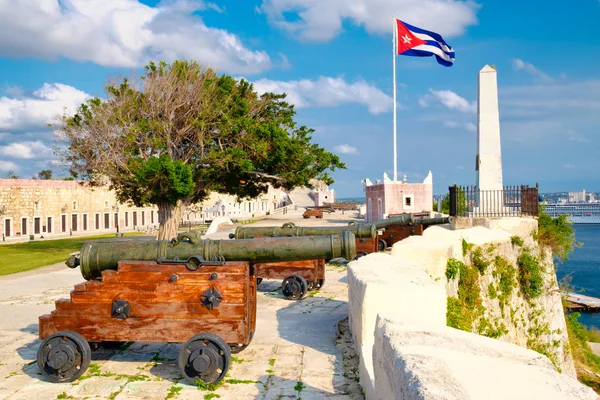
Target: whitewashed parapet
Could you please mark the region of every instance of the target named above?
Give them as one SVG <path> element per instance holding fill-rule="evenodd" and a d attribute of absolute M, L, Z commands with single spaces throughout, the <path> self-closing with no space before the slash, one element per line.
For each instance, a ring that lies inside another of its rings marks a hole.
<path fill-rule="evenodd" d="M 555 399 L 597 399 L 596 394 L 571 376 L 568 366 L 563 366 L 563 374 L 559 373 L 547 358 L 523 347 L 451 328 L 446 325 L 447 280 L 444 273 L 447 257 L 463 258 L 463 241 L 479 246 L 495 242 L 499 251 L 510 251 L 510 238 L 516 234 L 532 245 L 531 232 L 537 228 L 537 220 L 517 219 L 489 222 L 489 228 L 483 225 L 455 232 L 441 227 L 429 227 L 422 237 L 413 237 L 395 244 L 391 254 L 380 253 L 368 255 L 348 265 L 350 326 L 360 358 L 359 370 L 361 380 L 367 399 L 530 399 L 534 398 Z M 562 308 L 543 303 L 543 308 L 557 324 L 563 319 Z M 548 296 L 548 302 L 554 301 L 554 293 Z"/>

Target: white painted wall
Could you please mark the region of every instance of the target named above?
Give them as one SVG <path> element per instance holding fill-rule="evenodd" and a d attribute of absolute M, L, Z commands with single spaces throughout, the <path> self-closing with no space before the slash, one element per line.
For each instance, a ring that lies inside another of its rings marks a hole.
<path fill-rule="evenodd" d="M 428 228 L 423 237 L 415 236 L 395 244 L 391 254 L 373 253 L 350 263 L 348 269 L 350 328 L 360 358 L 359 366 L 360 382 L 368 399 L 503 399 L 599 399 L 596 394 L 567 373 L 560 374 L 545 356 L 517 345 L 446 327 L 446 290 L 445 265 L 448 257 L 460 258 L 462 254 L 462 237 L 478 245 L 493 242 L 510 240 L 511 235 L 529 236 L 535 220 L 514 219 L 488 220 L 487 225 L 452 231 L 439 227 Z"/>

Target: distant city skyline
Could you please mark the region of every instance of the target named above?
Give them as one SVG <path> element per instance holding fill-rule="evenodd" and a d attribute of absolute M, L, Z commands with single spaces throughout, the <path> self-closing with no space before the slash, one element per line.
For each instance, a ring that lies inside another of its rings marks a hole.
<path fill-rule="evenodd" d="M 445 193 L 449 184 L 475 185 L 477 72 L 486 64 L 494 65 L 498 72 L 504 184 L 539 184 L 542 192 L 587 190 L 600 192 L 597 162 L 600 157 L 599 117 L 600 103 L 600 43 L 583 39 L 600 36 L 600 1 L 582 0 L 574 7 L 566 7 L 564 2 L 549 0 L 541 7 L 534 1 L 481 2 L 452 0 L 430 0 L 426 9 L 418 2 L 403 0 L 330 0 L 321 3 L 310 0 L 250 0 L 242 2 L 169 0 L 114 0 L 106 3 L 83 0 L 48 0 L 38 3 L 27 0 L 0 0 L 0 178 L 10 171 L 23 178 L 33 177 L 41 170 L 52 168 L 55 176 L 67 175 L 53 166 L 53 134 L 46 124 L 65 109 L 70 111 L 91 96 L 104 96 L 103 86 L 109 77 L 140 73 L 148 60 L 192 59 L 238 78 L 242 76 L 253 82 L 257 91 L 285 92 L 297 109 L 297 121 L 315 129 L 313 141 L 340 156 L 349 169 L 332 173 L 338 197 L 364 197 L 361 179 L 383 179 L 384 172 L 393 177 L 392 120 L 392 37 L 393 15 L 415 26 L 441 33 L 456 52 L 455 65 L 441 68 L 434 59 L 397 56 L 398 106 L 398 175 L 413 183 L 422 182 L 430 169 L 433 173 L 434 193 Z"/>

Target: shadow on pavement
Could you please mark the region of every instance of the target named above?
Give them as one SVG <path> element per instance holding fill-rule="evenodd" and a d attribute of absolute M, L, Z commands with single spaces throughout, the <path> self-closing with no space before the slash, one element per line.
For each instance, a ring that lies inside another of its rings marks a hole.
<path fill-rule="evenodd" d="M 299 381 L 279 377 L 273 374 L 260 376 L 256 386 L 261 393 L 254 398 L 258 400 L 277 399 L 299 399 L 303 398 L 316 399 L 324 399 L 331 398 L 340 399 L 340 395 L 346 394 L 344 393 L 332 393 L 326 390 L 311 386 Z"/>
<path fill-rule="evenodd" d="M 338 322 L 347 316 L 347 302 L 334 299 L 314 296 L 316 297 L 307 297 L 299 301 L 290 301 L 289 305 L 277 311 L 278 331 L 281 338 L 290 342 L 309 347 L 327 354 L 339 354 L 331 350 L 335 348 L 335 341 Z"/>

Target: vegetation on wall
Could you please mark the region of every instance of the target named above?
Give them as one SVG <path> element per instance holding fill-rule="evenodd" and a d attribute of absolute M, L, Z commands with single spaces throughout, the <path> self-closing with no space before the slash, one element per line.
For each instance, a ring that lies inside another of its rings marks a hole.
<path fill-rule="evenodd" d="M 540 297 L 543 293 L 544 286 L 543 268 L 539 260 L 531 253 L 529 249 L 525 248 L 521 252 L 517 259 L 520 287 L 525 298 L 529 300 Z"/>
<path fill-rule="evenodd" d="M 578 320 L 580 314 L 576 312 L 566 315 L 566 323 L 569 340 L 570 349 L 574 360 L 578 379 L 584 384 L 593 388 L 598 393 L 600 393 L 600 357 L 594 353 L 587 342 L 595 340 L 590 333 Z"/>
<path fill-rule="evenodd" d="M 479 269 L 472 264 L 467 265 L 458 260 L 452 258 L 447 261 L 446 276 L 454 276 L 449 279 L 456 279 L 456 275 L 455 271 L 458 270 L 458 297 L 447 297 L 447 325 L 454 328 L 470 332 L 475 332 L 481 335 L 494 338 L 500 337 L 508 331 L 503 324 L 495 320 L 491 320 L 486 317 L 486 309 L 483 305 L 479 278 L 481 273 Z"/>
<path fill-rule="evenodd" d="M 551 249 L 553 256 L 558 258 L 560 262 L 568 260 L 568 255 L 579 245 L 575 239 L 575 233 L 571 222 L 566 214 L 564 214 L 556 218 L 552 217 L 543 210 L 543 207 L 540 207 L 538 222 L 537 240 L 540 248 L 547 247 Z"/>
<path fill-rule="evenodd" d="M 448 259 L 446 269 L 446 276 L 449 280 L 458 279 L 458 296 L 447 298 L 447 325 L 459 329 L 494 338 L 498 338 L 508 333 L 506 322 L 518 329 L 526 329 L 527 347 L 547 356 L 559 370 L 560 367 L 557 352 L 560 342 L 553 339 L 555 332 L 551 332 L 549 324 L 543 317 L 542 309 L 537 309 L 532 300 L 540 297 L 544 291 L 543 265 L 528 247 L 520 248 L 516 267 L 499 255 L 494 255 L 498 246 L 493 244 L 482 247 L 467 243 L 463 238 L 462 245 L 463 256 L 469 261 L 468 265 L 456 259 Z M 528 301 L 529 308 L 525 309 L 517 305 L 516 309 L 509 308 L 510 298 L 519 290 L 524 299 Z M 497 301 L 501 315 L 496 317 L 485 308 L 485 301 Z M 482 291 L 482 277 L 490 272 L 493 279 L 488 283 L 485 292 Z M 523 246 L 524 241 L 517 236 L 510 239 L 513 246 Z"/>

